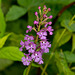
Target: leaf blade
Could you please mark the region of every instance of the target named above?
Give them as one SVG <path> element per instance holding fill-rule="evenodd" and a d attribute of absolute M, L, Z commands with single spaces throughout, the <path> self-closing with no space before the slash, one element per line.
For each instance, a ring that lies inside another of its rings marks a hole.
<path fill-rule="evenodd" d="M 24 55 L 19 49 L 18 47 L 12 46 L 8 46 L 10 47 L 5 47 L 0 49 L 0 58 L 2 59 L 6 59 L 16 61 L 21 61 L 21 59 Z"/>

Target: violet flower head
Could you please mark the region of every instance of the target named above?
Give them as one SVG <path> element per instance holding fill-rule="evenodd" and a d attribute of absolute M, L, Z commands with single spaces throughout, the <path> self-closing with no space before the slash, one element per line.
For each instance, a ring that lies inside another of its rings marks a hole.
<path fill-rule="evenodd" d="M 43 9 L 42 11 L 40 6 L 38 7 L 39 11 L 39 13 L 37 12 L 35 12 L 35 15 L 37 19 L 33 22 L 34 26 L 35 27 L 33 27 L 29 25 L 27 26 L 28 30 L 26 30 L 26 33 L 31 32 L 33 29 L 35 31 L 36 35 L 37 36 L 33 36 L 33 33 L 31 37 L 30 35 L 25 35 L 24 39 L 24 43 L 21 39 L 20 46 L 21 44 L 20 51 L 24 51 L 23 52 L 25 56 L 23 57 L 22 58 L 22 63 L 27 66 L 33 61 L 34 62 L 38 63 L 39 64 L 43 64 L 44 62 L 43 61 L 44 59 L 42 57 L 43 53 L 48 53 L 49 52 L 49 48 L 51 48 L 51 43 L 47 41 L 49 40 L 45 37 L 47 37 L 47 33 L 48 31 L 50 36 L 51 34 L 52 36 L 54 29 L 53 30 L 51 24 L 53 23 L 51 21 L 47 21 L 49 18 L 49 20 L 52 19 L 53 16 L 51 14 L 48 18 L 47 14 L 50 10 L 51 12 L 51 9 L 49 7 L 48 10 L 45 4 Z"/>

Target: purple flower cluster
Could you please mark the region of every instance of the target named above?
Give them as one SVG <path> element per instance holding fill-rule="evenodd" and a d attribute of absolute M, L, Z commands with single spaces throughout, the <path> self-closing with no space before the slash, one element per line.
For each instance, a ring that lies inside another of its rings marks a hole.
<path fill-rule="evenodd" d="M 35 12 L 35 14 L 37 18 L 37 19 L 38 20 L 34 21 L 34 25 L 36 25 L 36 28 L 35 26 L 33 27 L 29 25 L 27 26 L 28 30 L 26 30 L 26 33 L 31 32 L 33 29 L 35 31 L 37 36 L 36 37 L 27 35 L 26 34 L 24 39 L 25 41 L 24 43 L 21 39 L 20 46 L 21 44 L 20 51 L 24 51 L 24 55 L 26 56 L 22 57 L 22 61 L 24 65 L 28 65 L 33 61 L 39 64 L 43 64 L 44 62 L 43 63 L 43 58 L 42 57 L 43 53 L 48 53 L 49 51 L 49 49 L 51 46 L 50 42 L 46 41 L 49 40 L 45 37 L 47 37 L 47 32 L 49 32 L 49 35 L 52 35 L 54 30 L 53 31 L 52 26 L 49 26 L 53 23 L 50 21 L 51 22 L 47 22 L 48 19 L 52 19 L 53 16 L 51 14 L 48 18 L 46 14 L 50 11 L 52 10 L 49 8 L 47 10 L 47 8 L 44 4 L 43 13 L 41 13 L 41 7 L 40 6 L 38 7 L 40 16 L 39 17 L 38 12 Z"/>

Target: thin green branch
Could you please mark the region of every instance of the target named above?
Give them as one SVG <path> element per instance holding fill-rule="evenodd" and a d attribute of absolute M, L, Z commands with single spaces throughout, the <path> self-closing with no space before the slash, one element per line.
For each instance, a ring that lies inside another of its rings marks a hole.
<path fill-rule="evenodd" d="M 26 75 L 29 75 L 30 67 L 31 69 L 32 62 L 31 62 L 27 69 Z"/>

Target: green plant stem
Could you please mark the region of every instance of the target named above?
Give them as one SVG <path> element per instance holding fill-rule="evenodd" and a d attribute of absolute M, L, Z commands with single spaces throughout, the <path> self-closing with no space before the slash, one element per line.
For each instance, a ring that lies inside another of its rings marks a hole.
<path fill-rule="evenodd" d="M 57 48 L 57 46 L 59 42 L 66 30 L 67 29 L 64 29 L 57 41 L 57 43 L 53 49 L 53 50 L 49 58 L 49 59 L 46 64 L 41 74 L 42 75 L 44 75 L 46 69 L 49 63 L 49 62 L 53 56 L 56 48 Z"/>
<path fill-rule="evenodd" d="M 40 64 L 40 69 L 43 70 L 43 68 Z M 46 75 L 48 75 L 46 71 L 45 74 Z"/>
<path fill-rule="evenodd" d="M 31 69 L 32 62 L 31 62 L 27 69 L 26 75 L 29 75 L 30 67 Z"/>

